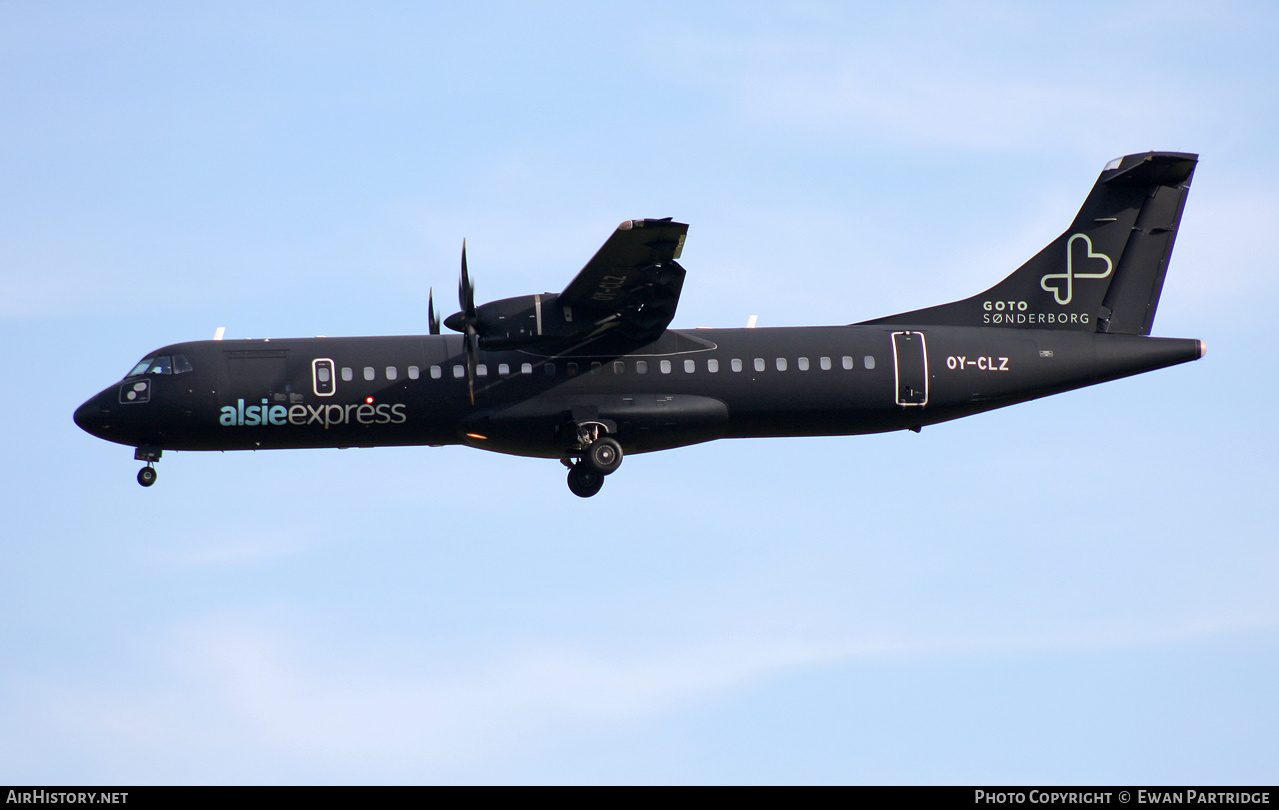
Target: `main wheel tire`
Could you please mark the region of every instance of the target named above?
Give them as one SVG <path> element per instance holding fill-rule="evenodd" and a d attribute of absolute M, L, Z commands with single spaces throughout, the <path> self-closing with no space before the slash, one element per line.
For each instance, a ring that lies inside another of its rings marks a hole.
<path fill-rule="evenodd" d="M 599 439 L 590 445 L 585 454 L 585 461 L 596 471 L 602 475 L 609 475 L 617 470 L 623 459 L 623 453 L 620 443 L 608 436 Z"/>
<path fill-rule="evenodd" d="M 148 466 L 141 469 L 137 476 L 138 483 L 144 487 L 151 487 L 156 481 L 158 476 L 157 472 L 153 467 Z"/>
<path fill-rule="evenodd" d="M 574 495 L 583 498 L 592 497 L 600 491 L 604 482 L 604 476 L 586 463 L 578 463 L 569 470 L 567 478 L 569 488 Z"/>

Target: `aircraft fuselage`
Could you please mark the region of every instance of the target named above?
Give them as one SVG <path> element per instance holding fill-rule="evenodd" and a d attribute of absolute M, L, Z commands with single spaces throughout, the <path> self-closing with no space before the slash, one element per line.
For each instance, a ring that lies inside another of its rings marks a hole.
<path fill-rule="evenodd" d="M 788 328 L 668 330 L 659 340 L 622 355 L 543 355 L 534 350 L 480 351 L 476 368 L 476 402 L 470 403 L 462 336 L 444 335 L 187 342 L 164 347 L 148 357 L 185 357 L 191 371 L 134 375 L 107 388 L 76 411 L 75 421 L 90 433 L 121 444 L 177 450 L 218 450 L 463 444 L 504 453 L 553 458 L 565 456 L 566 432 L 573 423 L 598 420 L 610 425 L 627 453 L 665 449 L 721 438 L 845 435 L 912 429 L 1104 381 L 1197 359 L 1203 352 L 1201 341 L 1067 331 L 968 327 L 833 326 Z"/>

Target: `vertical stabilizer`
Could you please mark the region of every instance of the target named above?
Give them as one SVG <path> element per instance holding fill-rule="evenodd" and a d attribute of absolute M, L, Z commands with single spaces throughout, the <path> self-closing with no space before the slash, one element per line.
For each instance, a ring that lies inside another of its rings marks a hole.
<path fill-rule="evenodd" d="M 956 302 L 864 322 L 870 324 L 950 325 L 1072 330 L 1145 335 L 1149 334 L 1198 155 L 1184 153 L 1152 152 L 1130 155 L 1107 164 L 1069 229 L 1000 283 L 981 294 Z"/>

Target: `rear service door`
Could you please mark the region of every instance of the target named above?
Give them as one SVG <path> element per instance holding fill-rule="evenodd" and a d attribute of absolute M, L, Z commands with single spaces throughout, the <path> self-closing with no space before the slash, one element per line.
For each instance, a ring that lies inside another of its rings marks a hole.
<path fill-rule="evenodd" d="M 922 332 L 892 332 L 895 375 L 896 405 L 907 407 L 921 407 L 926 405 L 928 400 L 928 374 L 925 337 Z"/>

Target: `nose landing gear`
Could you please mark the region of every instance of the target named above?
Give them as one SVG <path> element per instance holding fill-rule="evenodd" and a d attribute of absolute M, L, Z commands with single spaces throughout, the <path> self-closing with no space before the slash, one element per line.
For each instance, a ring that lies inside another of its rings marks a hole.
<path fill-rule="evenodd" d="M 577 425 L 577 444 L 567 452 L 563 462 L 569 467 L 568 485 L 572 493 L 583 498 L 592 497 L 600 491 L 604 482 L 604 477 L 613 473 L 620 467 L 624 454 L 619 441 L 607 435 L 608 427 L 600 422 L 589 422 Z M 579 460 L 573 463 L 568 460 L 575 457 Z"/>
<path fill-rule="evenodd" d="M 150 487 L 156 482 L 158 474 L 153 465 L 161 459 L 162 449 L 154 446 L 141 446 L 135 450 L 135 460 L 145 461 L 147 464 L 137 474 L 138 483 L 144 487 Z"/>

